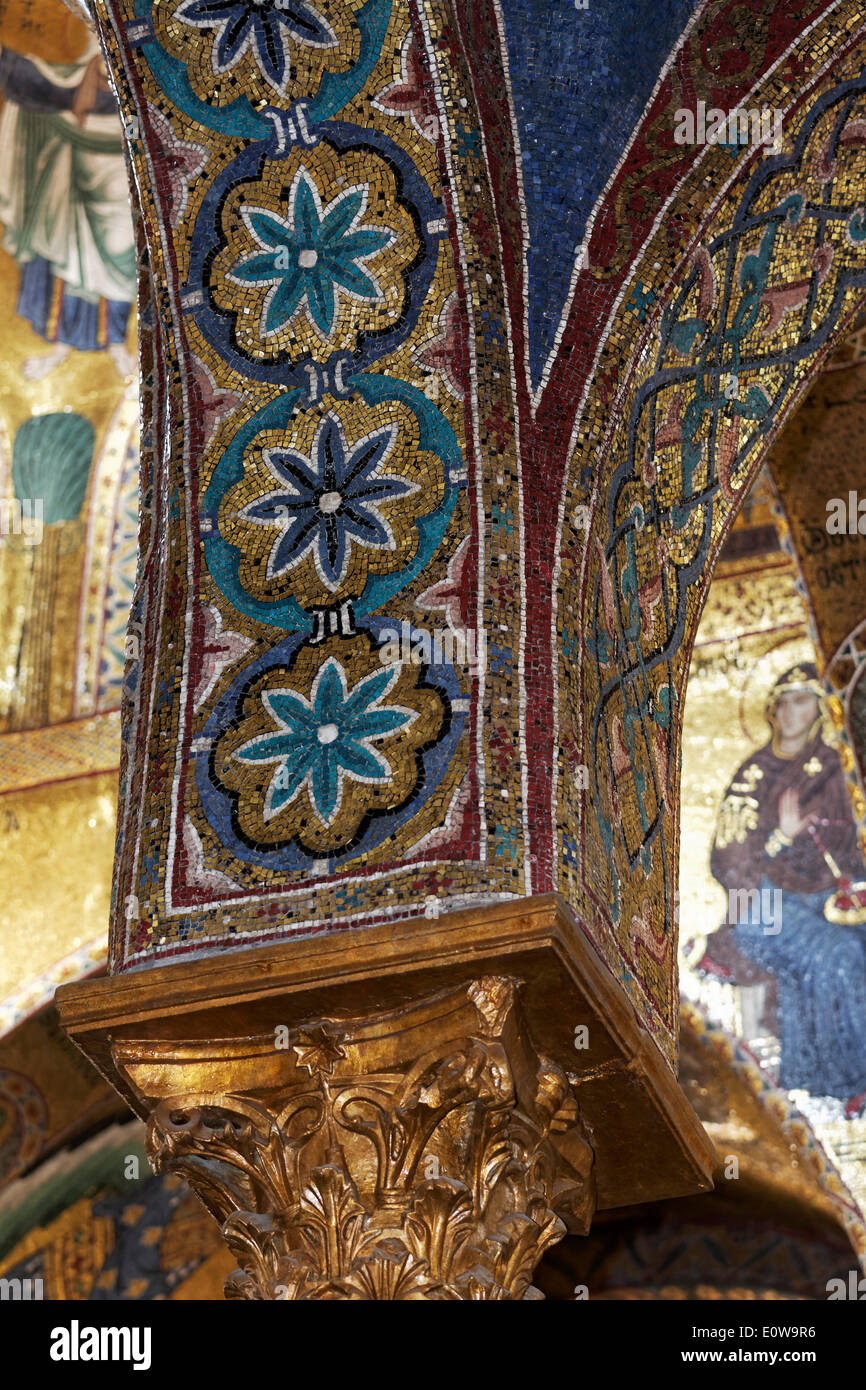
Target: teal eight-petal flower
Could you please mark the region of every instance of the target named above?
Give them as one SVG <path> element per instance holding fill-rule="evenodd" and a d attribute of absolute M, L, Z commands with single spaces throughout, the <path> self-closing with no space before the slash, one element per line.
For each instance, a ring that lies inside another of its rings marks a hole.
<path fill-rule="evenodd" d="M 379 785 L 391 778 L 392 768 L 381 752 L 371 746 L 374 740 L 385 738 L 417 719 L 416 710 L 382 703 L 399 674 L 399 668 L 386 667 L 365 677 L 349 691 L 345 671 L 340 662 L 331 656 L 317 674 L 309 700 L 296 692 L 284 689 L 263 692 L 261 700 L 279 727 L 277 732 L 260 735 L 241 746 L 233 756 L 244 763 L 278 763 L 265 797 L 264 819 L 269 822 L 307 786 L 314 812 L 322 823 L 330 826 L 341 807 L 344 779 Z"/>
<path fill-rule="evenodd" d="M 333 328 L 341 292 L 360 302 L 382 304 L 384 296 L 378 280 L 363 264 L 396 241 L 396 231 L 361 224 L 369 196 L 369 186 L 357 185 L 344 190 L 323 208 L 318 189 L 303 166 L 296 174 L 290 192 L 287 218 L 261 207 L 243 205 L 240 213 L 254 241 L 263 249 L 241 259 L 227 277 L 239 285 L 270 286 L 261 314 L 260 331 L 263 338 L 274 335 L 305 310 L 318 332 L 327 339 Z"/>

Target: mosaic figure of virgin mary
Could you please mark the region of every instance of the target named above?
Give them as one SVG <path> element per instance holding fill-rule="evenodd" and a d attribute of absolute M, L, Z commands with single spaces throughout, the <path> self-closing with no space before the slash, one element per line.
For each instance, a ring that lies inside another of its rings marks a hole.
<path fill-rule="evenodd" d="M 729 909 L 726 923 L 711 936 L 698 970 L 739 985 L 768 981 L 775 987 L 781 1086 L 845 1100 L 849 1117 L 860 1112 L 866 1102 L 866 924 L 838 911 L 847 884 L 865 876 L 843 772 L 836 752 L 825 739 L 826 721 L 823 690 L 814 664 L 802 663 L 782 673 L 770 692 L 765 711 L 772 737 L 737 769 L 722 800 L 711 857 L 711 872 L 728 893 Z"/>

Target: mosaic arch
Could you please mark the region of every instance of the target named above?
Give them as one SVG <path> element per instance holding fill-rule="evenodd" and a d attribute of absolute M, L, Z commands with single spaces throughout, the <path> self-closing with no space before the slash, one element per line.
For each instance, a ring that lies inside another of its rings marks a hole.
<path fill-rule="evenodd" d="M 494 883 L 482 872 L 489 830 L 484 808 L 484 746 L 477 695 L 486 673 L 459 659 L 479 648 L 482 484 L 469 467 L 461 294 L 440 167 L 441 134 L 435 96 L 424 66 L 424 34 L 404 8 L 375 2 L 298 6 L 264 17 L 237 5 L 230 27 L 196 4 L 107 8 L 121 36 L 124 90 L 157 310 L 145 332 L 145 417 L 155 422 L 142 441 L 145 476 L 155 478 L 132 624 L 142 652 L 131 664 L 117 917 L 126 925 L 124 963 L 231 940 L 242 928 L 254 942 L 288 929 L 402 913 L 406 899 L 482 889 L 494 898 L 514 892 L 510 856 Z M 140 822 L 137 811 L 144 762 L 146 796 L 161 799 L 163 814 Z M 421 653 L 418 660 L 388 661 L 394 634 Z M 179 447 L 169 460 L 159 450 L 173 436 Z"/>
<path fill-rule="evenodd" d="M 616 938 L 622 977 L 672 1006 L 660 1029 L 669 1028 L 675 999 L 680 729 L 688 659 L 709 578 L 722 541 L 769 447 L 862 301 L 866 263 L 862 254 L 863 110 L 862 36 L 843 7 L 835 7 L 755 85 L 747 104 L 783 112 L 784 141 L 778 154 L 722 148 L 706 149 L 678 188 L 675 201 L 659 208 L 652 236 L 630 274 L 572 436 L 571 462 L 560 509 L 558 602 L 555 617 L 561 652 L 556 700 L 558 728 L 566 733 L 554 803 L 569 889 L 601 943 Z M 575 730 L 573 762 L 590 766 L 588 795 L 575 794 L 567 738 Z M 786 86 L 794 69 L 811 77 L 793 102 Z M 592 473 L 582 478 L 587 449 L 595 453 Z"/>
<path fill-rule="evenodd" d="M 687 656 L 712 558 L 768 444 L 866 292 L 862 35 L 854 4 L 755 4 L 707 3 L 681 15 L 682 36 L 657 30 L 646 52 L 673 50 L 641 74 L 647 101 L 636 127 L 575 161 L 608 172 L 576 226 L 552 334 L 533 321 L 532 268 L 543 231 L 536 181 L 554 158 L 539 132 L 530 150 L 520 80 L 530 6 L 320 0 L 263 17 L 253 5 L 101 0 L 95 7 L 124 116 L 142 215 L 154 311 L 144 335 L 145 529 L 132 623 L 140 653 L 130 664 L 113 934 L 115 971 L 188 954 L 560 889 L 669 1059 L 674 1058 L 678 733 Z M 675 113 L 700 101 L 727 111 L 744 104 L 783 112 L 782 149 L 675 143 Z M 621 74 L 636 50 L 604 4 L 611 69 Z M 590 73 L 592 45 L 584 34 L 573 52 Z M 552 179 L 550 205 L 569 194 Z"/>

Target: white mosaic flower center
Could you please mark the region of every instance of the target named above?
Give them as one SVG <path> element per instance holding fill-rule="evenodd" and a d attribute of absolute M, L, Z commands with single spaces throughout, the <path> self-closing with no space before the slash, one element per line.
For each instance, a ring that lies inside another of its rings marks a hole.
<path fill-rule="evenodd" d="M 316 250 L 312 248 L 305 248 L 300 251 L 298 258 L 299 267 L 303 269 L 312 269 L 317 265 L 318 259 L 318 254 Z"/>
<path fill-rule="evenodd" d="M 317 736 L 318 742 L 322 745 L 328 745 L 336 741 L 339 735 L 339 730 L 337 725 L 333 723 L 328 723 L 319 726 L 317 730 Z"/>
<path fill-rule="evenodd" d="M 330 491 L 322 494 L 319 500 L 319 508 L 322 513 L 327 515 L 335 513 L 342 504 L 342 497 L 339 491 Z"/>

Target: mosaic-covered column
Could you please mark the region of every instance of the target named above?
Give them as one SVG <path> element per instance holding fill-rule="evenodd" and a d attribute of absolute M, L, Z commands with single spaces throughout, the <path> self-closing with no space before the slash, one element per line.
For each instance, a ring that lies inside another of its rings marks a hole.
<path fill-rule="evenodd" d="M 712 1149 L 678 1088 L 649 1008 L 606 967 L 554 885 L 552 837 L 529 824 L 528 780 L 548 749 L 537 744 L 527 669 L 527 550 L 515 387 L 504 326 L 506 289 L 474 103 L 449 7 L 396 0 L 96 0 L 95 15 L 124 114 L 154 312 L 144 327 L 143 544 L 133 615 L 109 981 L 66 991 L 65 1025 L 149 1122 L 154 1161 L 184 1170 L 217 1214 L 242 1265 L 231 1291 L 239 1297 L 531 1297 L 531 1268 L 564 1229 L 584 1230 L 594 1209 L 708 1186 Z M 339 1253 L 313 1257 L 285 1233 L 298 1201 L 316 1209 Z M 448 1230 L 458 1252 L 449 1262 L 420 1229 Z M 343 1212 L 371 1239 L 350 1250 Z"/>
<path fill-rule="evenodd" d="M 106 10 L 111 57 L 121 88 L 159 298 L 154 547 L 143 563 L 136 608 L 141 648 L 127 733 L 126 812 L 119 849 L 113 956 L 120 971 L 218 946 L 261 944 L 293 933 L 422 913 L 429 898 L 446 907 L 513 895 L 512 855 L 488 856 L 483 716 L 483 484 L 467 458 L 465 328 L 439 164 L 439 123 L 408 8 L 376 3 L 255 7 L 186 3 Z M 498 807 L 492 834 L 507 840 L 517 812 Z M 512 709 L 510 682 L 494 676 L 495 697 Z M 507 480 L 493 504 L 507 509 Z"/>

